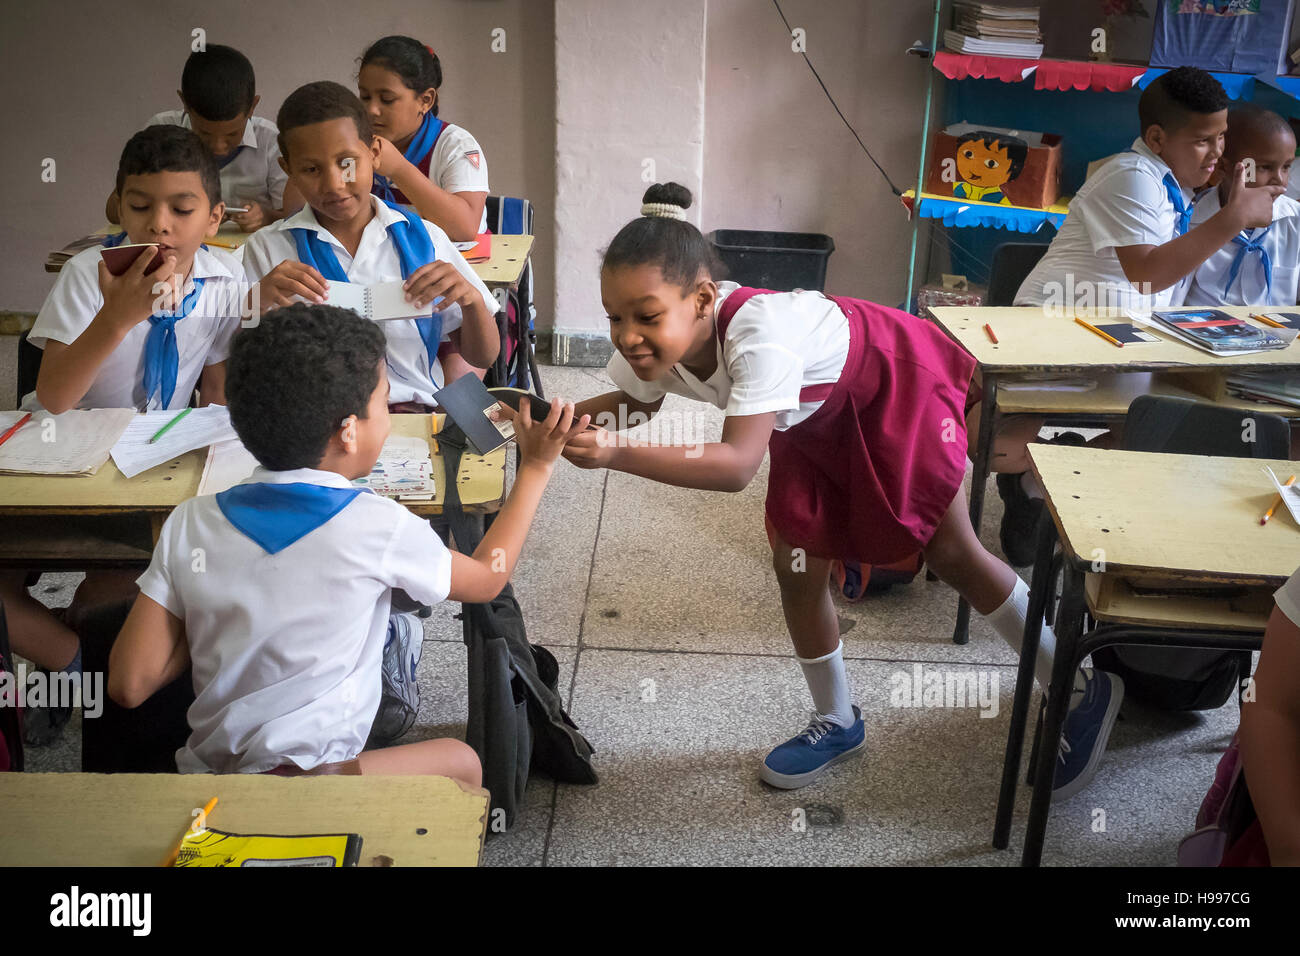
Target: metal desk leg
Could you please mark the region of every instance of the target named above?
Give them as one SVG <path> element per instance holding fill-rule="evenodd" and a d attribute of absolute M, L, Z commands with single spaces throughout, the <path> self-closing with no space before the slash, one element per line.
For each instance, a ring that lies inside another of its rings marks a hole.
<path fill-rule="evenodd" d="M 1037 556 L 1034 567 L 1027 616 L 1018 665 L 1016 684 L 996 815 L 993 846 L 999 850 L 1008 847 L 1024 735 L 1035 676 L 1035 667 L 1048 592 L 1052 585 L 1051 574 L 1052 557 L 1057 536 L 1054 523 L 1045 508 L 1039 520 Z"/>
<path fill-rule="evenodd" d="M 1053 663 L 1052 682 L 1048 692 L 1048 702 L 1040 740 L 1040 753 L 1034 781 L 1033 793 L 1022 856 L 1022 865 L 1035 867 L 1040 864 L 1051 801 L 1054 778 L 1058 762 L 1056 755 L 1074 684 L 1074 672 L 1077 668 L 1076 651 L 1081 637 L 1085 614 L 1084 589 L 1084 575 L 1067 560 L 1063 572 L 1064 582 L 1054 630 L 1057 644 Z"/>
<path fill-rule="evenodd" d="M 495 317 L 497 324 L 499 339 L 498 355 L 494 363 L 495 383 L 498 387 L 510 384 L 505 380 L 508 373 L 508 364 L 506 358 L 506 341 L 509 333 L 508 324 L 508 291 L 504 288 L 498 288 L 493 290 L 494 297 L 497 301 L 499 307 Z"/>
<path fill-rule="evenodd" d="M 970 520 L 977 536 L 980 531 L 991 449 L 991 444 L 997 417 L 997 375 L 986 374 L 982 381 L 983 393 L 980 427 L 973 467 L 969 511 Z M 953 643 L 966 644 L 969 639 L 970 606 L 964 597 L 959 600 L 956 624 L 953 635 Z"/>

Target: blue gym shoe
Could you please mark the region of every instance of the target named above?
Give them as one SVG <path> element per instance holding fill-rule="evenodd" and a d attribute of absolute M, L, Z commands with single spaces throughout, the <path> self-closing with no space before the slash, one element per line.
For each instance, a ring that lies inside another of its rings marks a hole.
<path fill-rule="evenodd" d="M 850 728 L 843 728 L 814 711 L 808 727 L 801 733 L 775 748 L 765 757 L 760 770 L 760 779 L 772 786 L 783 789 L 795 789 L 811 783 L 832 765 L 865 748 L 865 726 L 858 706 L 852 705 L 855 722 Z"/>
<path fill-rule="evenodd" d="M 1067 715 L 1060 743 L 1053 792 L 1053 800 L 1070 798 L 1083 790 L 1094 778 L 1124 695 L 1124 683 L 1117 675 L 1094 669 L 1084 669 L 1085 681 L 1081 703 Z"/>

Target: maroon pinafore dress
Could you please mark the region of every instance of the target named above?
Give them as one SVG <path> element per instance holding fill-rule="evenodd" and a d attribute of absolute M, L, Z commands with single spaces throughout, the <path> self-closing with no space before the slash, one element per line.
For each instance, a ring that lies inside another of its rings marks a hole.
<path fill-rule="evenodd" d="M 801 402 L 824 402 L 809 418 L 784 431 L 774 430 L 769 441 L 770 471 L 766 507 L 767 523 L 788 543 L 815 557 L 876 565 L 896 562 L 924 548 L 960 489 L 966 466 L 965 400 L 976 362 L 932 324 L 907 313 L 861 300 L 828 296 L 842 311 L 849 325 L 849 352 L 838 382 L 803 388 Z M 753 296 L 778 293 L 742 287 L 730 292 L 717 313 L 717 334 L 722 343 L 733 315 Z"/>

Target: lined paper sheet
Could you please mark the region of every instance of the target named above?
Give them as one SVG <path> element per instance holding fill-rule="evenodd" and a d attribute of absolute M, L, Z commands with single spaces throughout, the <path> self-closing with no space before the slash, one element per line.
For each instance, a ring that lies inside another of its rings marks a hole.
<path fill-rule="evenodd" d="M 56 416 L 42 410 L 33 411 L 31 420 L 0 446 L 0 472 L 25 474 L 74 475 L 92 475 L 108 460 L 110 451 L 135 415 L 135 409 L 115 409 L 71 410 Z M 0 434 L 21 418 L 25 412 L 2 412 L 0 416 Z"/>
<path fill-rule="evenodd" d="M 214 443 L 210 448 L 197 491 L 197 495 L 218 494 L 249 478 L 259 463 L 238 438 Z"/>
<path fill-rule="evenodd" d="M 111 451 L 114 462 L 125 477 L 129 478 L 169 461 L 192 450 L 237 437 L 231 424 L 228 411 L 224 406 L 212 405 L 192 410 L 155 443 L 150 444 L 150 438 L 182 412 L 175 410 L 153 411 L 137 415 L 130 423 Z"/>

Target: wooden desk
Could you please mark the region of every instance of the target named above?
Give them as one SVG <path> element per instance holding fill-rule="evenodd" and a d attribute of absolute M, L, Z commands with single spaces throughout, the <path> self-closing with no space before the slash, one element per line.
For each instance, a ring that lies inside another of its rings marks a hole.
<path fill-rule="evenodd" d="M 1129 402 L 1141 394 L 1160 394 L 1208 401 L 1217 392 L 1216 377 L 1225 370 L 1280 369 L 1300 365 L 1300 339 L 1284 350 L 1229 357 L 1211 355 L 1162 335 L 1160 342 L 1116 347 L 1073 322 L 1075 314 L 1095 323 L 1127 321 L 1122 317 L 1100 315 L 1096 310 L 1070 310 L 1054 315 L 1039 307 L 939 307 L 931 310 L 939 327 L 978 361 L 983 393 L 979 432 L 975 442 L 969 514 L 977 533 L 981 525 L 991 446 L 997 424 L 1003 415 L 1020 413 L 1066 417 L 1081 423 L 1103 425 L 1125 416 Z M 1101 379 L 1096 390 L 1080 392 L 1031 391 L 998 389 L 1007 380 L 1039 378 L 1050 374 Z M 1300 418 L 1300 409 L 1227 397 L 1218 402 L 1245 411 Z M 953 638 L 955 643 L 967 643 L 969 605 L 961 599 Z M 1224 307 L 1225 312 L 1244 319 L 1258 307 Z M 1151 380 L 1149 372 L 1178 373 L 1178 381 Z M 994 345 L 984 332 L 985 323 L 992 327 L 999 341 Z"/>
<path fill-rule="evenodd" d="M 493 235 L 492 240 L 492 256 L 486 261 L 469 265 L 488 287 L 507 286 L 518 282 L 533 245 L 534 237 L 526 235 Z M 222 223 L 214 244 L 228 252 L 237 252 L 253 233 L 243 233 L 231 222 Z M 120 226 L 104 225 L 94 234 L 107 236 L 121 232 Z M 54 264 L 46 261 L 45 272 L 56 273 L 62 269 L 62 263 Z"/>
<path fill-rule="evenodd" d="M 148 554 L 141 550 L 141 542 L 127 535 L 115 535 L 126 550 L 106 549 L 102 539 L 81 533 L 77 527 L 42 525 L 41 517 L 145 515 L 151 523 L 154 542 L 167 515 L 180 503 L 196 495 L 208 450 L 203 447 L 127 480 L 110 459 L 94 476 L 28 476 L 0 475 L 0 523 L 12 518 L 22 519 L 31 531 L 23 534 L 6 533 L 0 541 L 0 567 L 101 567 L 148 561 Z M 506 446 L 487 456 L 463 455 L 456 480 L 463 510 L 476 514 L 498 511 L 504 495 Z M 442 514 L 446 485 L 442 455 L 432 455 L 436 489 L 434 500 L 403 502 L 413 513 L 424 517 Z M 392 434 L 430 439 L 432 422 L 428 415 L 392 415 Z"/>
<path fill-rule="evenodd" d="M 1059 537 L 1063 556 L 1063 589 L 1053 628 L 1057 643 L 1047 707 L 1036 749 L 1045 755 L 1037 761 L 1023 863 L 1037 866 L 1046 829 L 1055 765 L 1055 744 L 1060 736 L 1077 667 L 1088 654 L 1112 643 L 1247 650 L 1258 648 L 1272 604 L 1271 595 L 1300 565 L 1300 528 L 1282 506 L 1263 527 L 1258 520 L 1276 495 L 1262 469 L 1295 470 L 1292 462 L 1117 451 L 1050 445 L 1030 446 L 1032 470 L 1045 489 L 1046 517 L 1041 523 L 1026 629 L 1021 653 L 993 845 L 1006 847 L 1042 620 L 1052 586 L 1052 552 Z M 1085 610 L 1100 623 L 1084 635 Z M 1139 594 L 1143 588 L 1166 589 L 1167 597 Z M 1178 589 L 1197 588 L 1196 595 L 1178 595 Z"/>
<path fill-rule="evenodd" d="M 220 799 L 209 820 L 213 827 L 234 832 L 292 834 L 354 832 L 363 837 L 359 866 L 475 866 L 479 861 L 490 799 L 485 789 L 466 790 L 450 778 L 431 776 L 334 776 L 289 778 L 265 775 L 24 773 L 0 773 L 0 819 L 4 819 L 4 838 L 0 840 L 0 866 L 159 866 L 183 831 L 194 808 L 202 808 L 213 795 Z"/>

